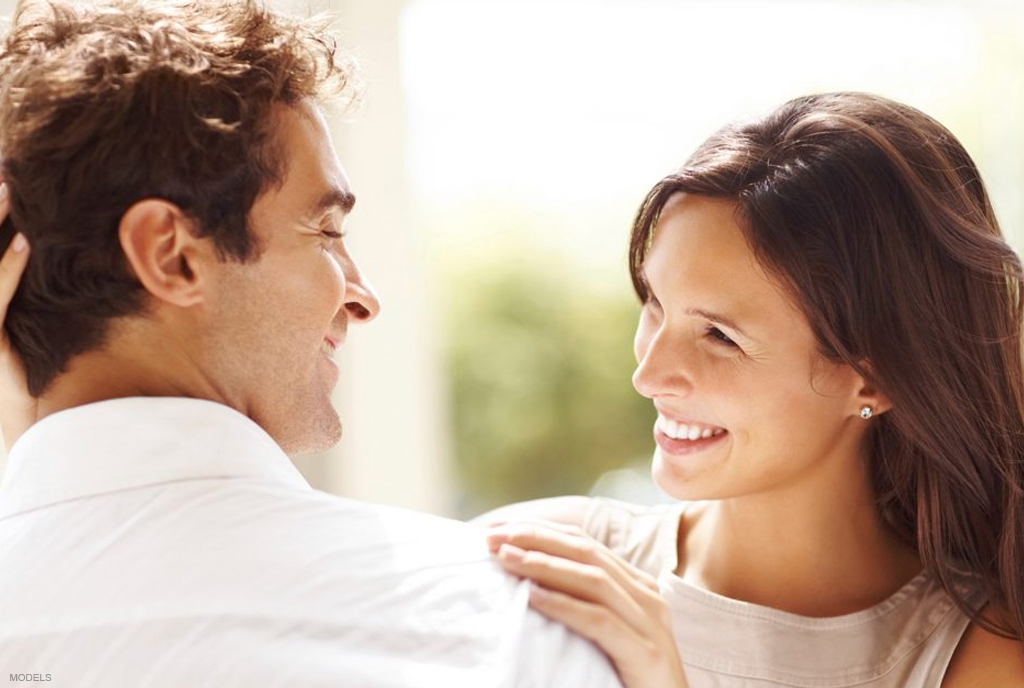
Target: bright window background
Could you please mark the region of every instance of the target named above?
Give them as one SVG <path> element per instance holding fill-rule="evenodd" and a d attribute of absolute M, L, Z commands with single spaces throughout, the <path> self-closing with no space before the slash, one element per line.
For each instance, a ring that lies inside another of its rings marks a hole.
<path fill-rule="evenodd" d="M 918 2 L 446 2 L 423 0 L 407 4 L 401 27 L 402 81 L 408 115 L 408 166 L 415 225 L 430 248 L 435 303 L 444 323 L 437 333 L 444 359 L 451 447 L 462 487 L 455 510 L 463 516 L 506 501 L 594 489 L 640 500 L 660 499 L 646 475 L 653 413 L 630 389 L 631 338 L 635 314 L 625 266 L 626 235 L 633 212 L 649 186 L 680 162 L 708 135 L 727 121 L 763 113 L 791 97 L 814 91 L 867 90 L 904 101 L 932 114 L 954 131 L 976 158 L 988 182 L 1005 229 L 1017 242 L 1024 218 L 1021 184 L 1024 180 L 1024 14 L 1014 4 Z"/>
<path fill-rule="evenodd" d="M 343 44 L 363 59 L 367 99 L 359 114 L 332 117 L 336 147 L 360 199 L 350 222 L 352 250 L 382 296 L 384 310 L 372 326 L 354 328 L 342 356 L 343 377 L 335 398 L 345 423 L 345 438 L 335 451 L 295 460 L 314 486 L 355 497 L 466 517 L 504 502 L 552 494 L 597 491 L 642 500 L 661 499 L 646 474 L 653 412 L 630 388 L 632 333 L 637 312 L 626 273 L 625 246 L 630 219 L 645 191 L 721 124 L 764 112 L 791 97 L 813 91 L 852 89 L 872 91 L 915 105 L 942 121 L 964 142 L 983 172 L 1005 230 L 1019 248 L 1024 217 L 1024 9 L 1016 0 L 964 2 L 765 2 L 445 0 L 272 0 L 270 4 L 299 12 L 327 10 L 337 15 Z M 0 0 L 0 10 L 9 15 L 14 2 Z"/>

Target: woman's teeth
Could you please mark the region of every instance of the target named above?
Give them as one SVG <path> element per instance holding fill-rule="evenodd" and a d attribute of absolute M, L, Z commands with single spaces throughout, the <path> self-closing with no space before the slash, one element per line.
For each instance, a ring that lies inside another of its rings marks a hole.
<path fill-rule="evenodd" d="M 678 440 L 691 440 L 704 439 L 724 433 L 725 429 L 695 424 L 678 423 L 659 414 L 656 424 L 659 430 L 669 437 Z"/>

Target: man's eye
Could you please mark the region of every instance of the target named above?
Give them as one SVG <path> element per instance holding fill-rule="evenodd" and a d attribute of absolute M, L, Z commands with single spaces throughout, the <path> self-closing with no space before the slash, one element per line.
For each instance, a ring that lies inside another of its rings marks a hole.
<path fill-rule="evenodd" d="M 324 236 L 331 239 L 340 239 L 344 237 L 344 233 L 327 230 L 321 230 L 320 233 Z"/>
<path fill-rule="evenodd" d="M 732 348 L 738 348 L 738 345 L 719 329 L 713 326 L 709 326 L 705 334 L 715 342 Z"/>

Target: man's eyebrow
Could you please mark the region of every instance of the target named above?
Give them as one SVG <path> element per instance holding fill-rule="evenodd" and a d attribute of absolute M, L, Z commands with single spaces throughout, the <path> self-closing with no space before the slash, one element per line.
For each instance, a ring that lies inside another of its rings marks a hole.
<path fill-rule="evenodd" d="M 317 199 L 315 203 L 311 205 L 307 213 L 309 217 L 314 218 L 318 217 L 326 211 L 337 208 L 347 214 L 353 209 L 356 199 L 354 195 L 349 191 L 336 187 L 333 187 Z"/>

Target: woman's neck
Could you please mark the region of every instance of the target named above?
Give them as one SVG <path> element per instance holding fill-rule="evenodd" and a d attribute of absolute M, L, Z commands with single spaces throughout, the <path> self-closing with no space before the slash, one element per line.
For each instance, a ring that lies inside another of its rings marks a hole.
<path fill-rule="evenodd" d="M 915 550 L 901 540 L 886 526 L 877 511 L 866 476 L 851 483 L 848 475 L 844 484 L 801 485 L 792 489 L 693 504 L 680 531 L 678 574 L 689 583 L 724 596 L 811 617 L 837 616 L 865 609 L 886 599 L 920 571 L 921 565 Z"/>

